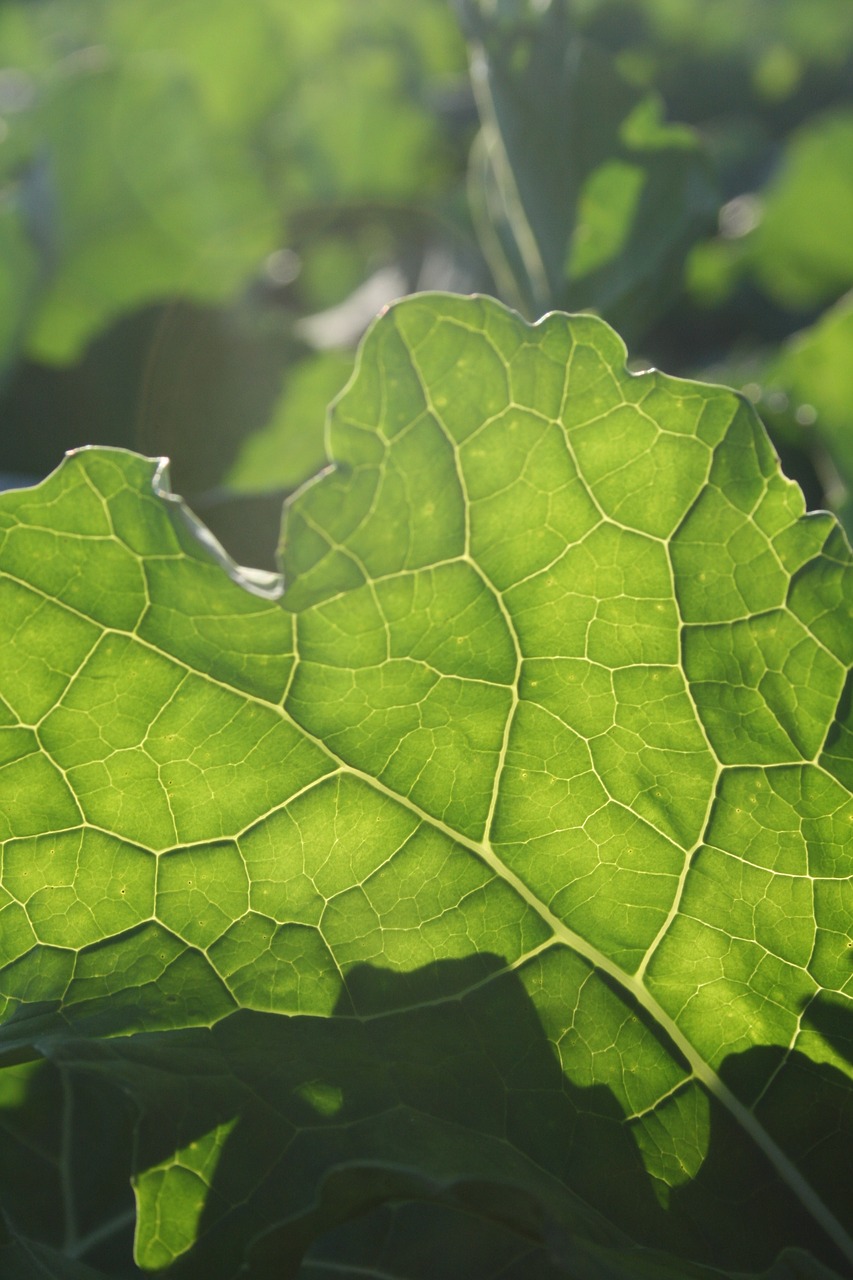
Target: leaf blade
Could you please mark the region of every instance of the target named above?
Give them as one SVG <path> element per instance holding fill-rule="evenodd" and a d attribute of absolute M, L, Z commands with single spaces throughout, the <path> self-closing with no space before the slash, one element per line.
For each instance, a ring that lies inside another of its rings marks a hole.
<path fill-rule="evenodd" d="M 334 469 L 288 503 L 282 603 L 244 592 L 187 533 L 174 503 L 149 499 L 155 469 L 126 455 L 87 454 L 34 495 L 4 499 L 12 599 L 25 564 L 21 528 L 68 540 L 74 574 L 65 582 L 53 556 L 33 561 L 29 626 L 52 593 L 80 628 L 60 693 L 37 647 L 29 675 L 42 718 L 27 722 L 12 643 L 7 730 L 38 732 L 66 775 L 130 758 L 148 763 L 125 790 L 127 813 L 85 787 L 54 849 L 93 827 L 158 867 L 154 899 L 131 896 L 135 924 L 91 910 L 85 926 L 40 915 L 40 888 L 21 881 L 38 836 L 12 831 L 2 866 L 11 961 L 3 972 L 6 1047 L 34 1045 L 69 1065 L 121 1079 L 145 1112 L 138 1178 L 144 1208 L 137 1245 L 146 1267 L 199 1258 L 221 1267 L 270 1221 L 317 1222 L 315 1197 L 331 1162 L 373 1160 L 393 1172 L 412 1162 L 431 1178 L 489 1176 L 525 1187 L 566 1225 L 578 1195 L 607 1208 L 619 1233 L 714 1265 L 762 1267 L 789 1242 L 836 1256 L 822 1233 L 844 1250 L 846 1206 L 834 1180 L 847 1134 L 849 962 L 841 940 L 851 881 L 843 834 L 853 806 L 843 786 L 850 551 L 827 517 L 805 517 L 800 492 L 782 478 L 756 419 L 740 399 L 719 389 L 624 371 L 624 347 L 600 320 L 551 316 L 534 328 L 489 300 L 425 296 L 397 305 L 374 326 L 330 426 Z M 223 1153 L 193 1204 L 176 1211 L 165 1255 L 158 1222 L 194 1143 L 213 1133 Z M 86 554 L 94 570 L 104 545 L 128 548 L 128 589 L 114 598 L 97 583 L 87 602 L 78 581 Z M 730 1202 L 732 1180 L 761 1204 L 762 1237 L 747 1241 Z M 90 899 L 112 855 L 102 853 L 65 888 Z M 791 1121 L 791 1101 L 813 1089 L 815 1129 Z M 89 684 L 84 674 L 106 639 L 122 648 Z M 230 636 L 213 674 L 206 669 L 215 637 Z M 249 1153 L 262 1133 L 269 1150 L 260 1170 Z M 185 1080 L 194 1054 L 210 1080 Z M 154 802 L 166 794 L 170 829 Z M 165 790 L 156 771 L 176 766 Z"/>

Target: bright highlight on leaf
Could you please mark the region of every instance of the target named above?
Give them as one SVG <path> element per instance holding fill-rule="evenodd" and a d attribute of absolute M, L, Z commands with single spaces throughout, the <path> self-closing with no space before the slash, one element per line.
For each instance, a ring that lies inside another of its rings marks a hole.
<path fill-rule="evenodd" d="M 303 1275 L 368 1246 L 332 1228 L 379 1205 L 406 1202 L 407 1231 L 440 1231 L 488 1276 L 488 1231 L 528 1241 L 539 1274 L 652 1276 L 767 1270 L 781 1249 L 797 1246 L 839 1269 L 853 1259 L 846 1167 L 853 1126 L 850 1081 L 853 780 L 851 551 L 832 518 L 806 514 L 747 403 L 717 388 L 625 371 L 623 345 L 601 320 L 552 314 L 533 328 L 493 301 L 432 295 L 401 302 L 373 326 L 328 436 L 335 469 L 296 495 L 285 514 L 282 599 L 252 593 L 195 538 L 152 463 L 122 452 L 80 451 L 38 489 L 5 495 L 0 506 L 0 810 L 3 836 L 0 923 L 1 1048 L 118 1084 L 139 1105 L 137 1262 L 176 1275 L 233 1276 L 249 1248 L 253 1275 Z"/>

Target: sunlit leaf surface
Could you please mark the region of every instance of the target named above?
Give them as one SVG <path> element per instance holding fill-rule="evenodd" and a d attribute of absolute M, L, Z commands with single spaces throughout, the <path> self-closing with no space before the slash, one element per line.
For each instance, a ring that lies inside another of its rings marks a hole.
<path fill-rule="evenodd" d="M 849 1253 L 850 1048 L 853 730 L 847 673 L 853 654 L 850 547 L 829 515 L 804 516 L 801 492 L 784 478 L 752 409 L 732 393 L 655 374 L 627 375 L 622 344 L 600 320 L 553 315 L 532 328 L 494 302 L 432 295 L 397 304 L 372 329 L 330 426 L 333 471 L 295 497 L 285 515 L 282 599 L 251 592 L 194 535 L 152 462 L 122 452 L 80 451 L 38 489 L 5 495 L 0 506 L 0 812 L 3 822 L 0 990 L 6 1007 L 0 1047 L 20 1058 L 37 1049 L 68 1070 L 119 1084 L 139 1105 L 137 1256 L 141 1267 L 223 1278 L 235 1274 L 251 1241 L 252 1275 L 295 1275 L 305 1248 L 340 1222 L 384 1202 L 428 1201 L 455 1222 L 483 1276 L 492 1275 L 479 1221 L 515 1236 L 559 1275 L 695 1275 L 689 1264 L 762 1272 L 786 1245 L 808 1250 L 838 1270 Z"/>

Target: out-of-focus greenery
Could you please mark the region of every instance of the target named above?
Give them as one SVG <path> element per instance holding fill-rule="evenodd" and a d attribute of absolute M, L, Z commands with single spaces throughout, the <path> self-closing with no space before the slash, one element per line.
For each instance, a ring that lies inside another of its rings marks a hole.
<path fill-rule="evenodd" d="M 92 442 L 121 444 L 172 458 L 173 480 L 238 558 L 271 567 L 280 497 L 322 466 L 325 405 L 347 378 L 356 342 L 372 315 L 395 296 L 425 287 L 494 293 L 534 316 L 554 306 L 596 309 L 624 330 L 636 362 L 740 386 L 759 405 L 789 472 L 801 481 L 812 505 L 833 505 L 846 519 L 853 478 L 849 291 L 853 281 L 853 9 L 848 0 L 448 0 L 243 0 L 5 0 L 0 9 L 0 471 L 38 475 L 56 465 L 64 449 Z"/>
<path fill-rule="evenodd" d="M 1 469 L 39 474 L 57 463 L 64 448 L 93 442 L 123 444 L 172 457 L 174 481 L 195 496 L 219 487 L 231 470 L 242 488 L 253 475 L 263 488 L 291 487 L 322 465 L 325 406 L 346 379 L 353 358 L 329 355 L 327 347 L 350 352 L 373 310 L 419 283 L 426 258 L 437 258 L 436 283 L 441 284 L 444 258 L 471 255 L 460 186 L 468 134 L 465 49 L 454 15 L 441 0 L 314 0 L 306 7 L 287 0 L 181 0 L 47 0 L 38 4 L 12 0 L 0 7 L 0 182 L 0 306 L 4 399 Z M 344 303 L 355 288 L 384 271 L 371 295 L 345 315 L 301 329 L 301 320 Z M 282 435 L 281 449 L 241 443 L 268 425 Z M 445 208 L 455 202 L 463 211 L 450 222 Z"/>

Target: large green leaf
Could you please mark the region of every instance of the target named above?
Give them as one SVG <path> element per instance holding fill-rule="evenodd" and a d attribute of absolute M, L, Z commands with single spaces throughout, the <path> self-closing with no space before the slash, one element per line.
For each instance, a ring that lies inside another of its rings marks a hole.
<path fill-rule="evenodd" d="M 492 301 L 424 295 L 393 307 L 372 329 L 328 432 L 335 469 L 292 499 L 285 518 L 283 598 L 248 583 L 197 538 L 154 463 L 120 452 L 80 451 L 38 489 L 5 495 L 0 506 L 0 649 L 2 1050 L 119 1084 L 140 1107 L 136 1170 L 139 1265 L 206 1277 L 234 1275 L 247 1247 L 253 1276 L 296 1274 L 305 1249 L 348 1218 L 400 1200 L 464 1224 L 447 1233 L 483 1250 L 482 1220 L 524 1242 L 559 1275 L 702 1275 L 691 1266 L 764 1271 L 787 1245 L 839 1267 L 853 1258 L 846 1166 L 853 1127 L 850 1081 L 853 725 L 847 672 L 853 655 L 850 548 L 830 516 L 804 514 L 801 492 L 783 478 L 752 408 L 720 388 L 625 372 L 623 345 L 598 319 L 553 315 L 532 328 Z"/>

